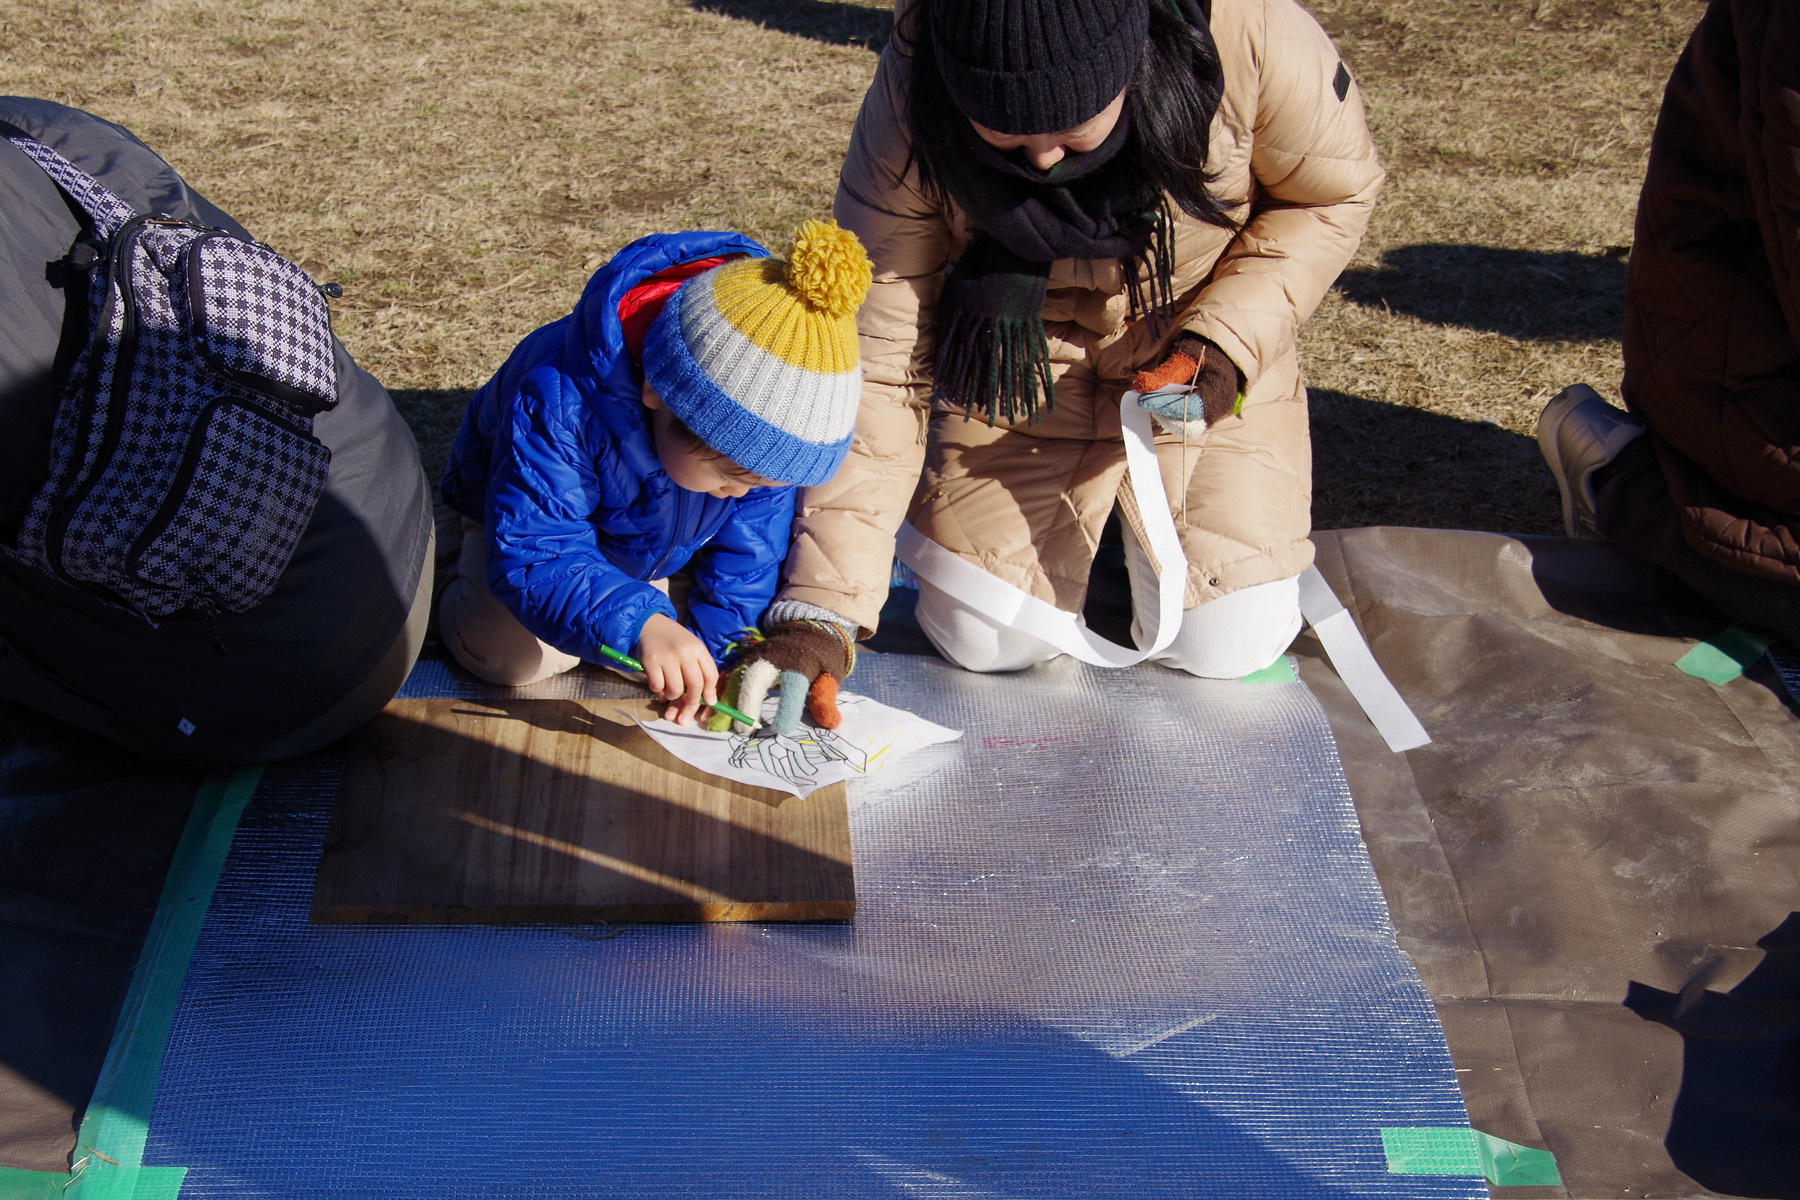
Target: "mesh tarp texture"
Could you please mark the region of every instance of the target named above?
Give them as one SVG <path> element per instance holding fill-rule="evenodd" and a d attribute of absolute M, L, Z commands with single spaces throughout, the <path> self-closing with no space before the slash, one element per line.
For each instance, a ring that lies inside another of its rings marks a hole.
<path fill-rule="evenodd" d="M 1061 660 L 1012 676 L 978 676 L 924 657 L 868 654 L 859 662 L 853 689 L 966 732 L 850 786 L 859 916 L 843 925 L 355 927 L 308 924 L 310 889 L 342 763 L 320 759 L 270 771 L 244 818 L 192 961 L 163 1066 L 145 1163 L 188 1167 L 184 1197 L 513 1197 L 902 1198 L 1485 1197 L 1480 1179 L 1388 1174 L 1380 1128 L 1467 1125 L 1443 1034 L 1411 964 L 1397 948 L 1325 720 L 1304 685 L 1202 681 L 1154 666 L 1109 673 Z M 560 690 L 614 695 L 623 681 L 599 673 L 567 676 Z M 467 687 L 428 662 L 412 687 Z"/>

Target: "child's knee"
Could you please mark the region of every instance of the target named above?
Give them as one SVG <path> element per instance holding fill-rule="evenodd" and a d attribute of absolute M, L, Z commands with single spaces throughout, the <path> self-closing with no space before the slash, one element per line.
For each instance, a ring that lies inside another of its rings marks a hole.
<path fill-rule="evenodd" d="M 477 677 L 500 686 L 524 686 L 570 670 L 581 659 L 560 651 L 535 637 L 490 594 L 461 575 L 446 583 L 439 601 L 438 624 L 440 637 L 455 660 Z"/>

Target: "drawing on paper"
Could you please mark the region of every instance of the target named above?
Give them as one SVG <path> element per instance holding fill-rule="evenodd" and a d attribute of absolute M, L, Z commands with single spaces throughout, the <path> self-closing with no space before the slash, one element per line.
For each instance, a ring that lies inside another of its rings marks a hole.
<path fill-rule="evenodd" d="M 917 748 L 956 739 L 961 733 L 863 696 L 840 693 L 838 703 L 843 720 L 835 731 L 804 724 L 795 735 L 777 735 L 765 728 L 754 733 L 713 733 L 660 720 L 644 724 L 645 731 L 678 758 L 709 773 L 802 796 L 819 786 L 884 769 L 900 756 Z M 774 698 L 765 706 L 765 720 L 773 714 Z"/>
<path fill-rule="evenodd" d="M 732 747 L 729 761 L 734 767 L 762 770 L 795 784 L 808 782 L 817 776 L 822 766 L 839 762 L 855 773 L 866 773 L 869 755 L 832 731 L 804 725 L 803 731 L 793 736 L 757 733 L 729 735 Z"/>

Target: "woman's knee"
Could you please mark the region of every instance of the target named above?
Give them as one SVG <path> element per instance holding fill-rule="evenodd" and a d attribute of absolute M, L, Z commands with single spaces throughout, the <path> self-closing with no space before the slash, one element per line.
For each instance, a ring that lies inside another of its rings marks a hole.
<path fill-rule="evenodd" d="M 931 584 L 920 581 L 920 596 L 915 612 L 921 630 L 946 659 L 968 670 L 987 673 L 1019 670 L 1057 656 L 1061 651 L 1040 639 L 994 622 Z"/>
<path fill-rule="evenodd" d="M 1298 576 L 1244 588 L 1183 612 L 1182 627 L 1169 647 L 1153 660 L 1205 678 L 1241 678 L 1271 665 L 1291 644 L 1302 625 Z"/>

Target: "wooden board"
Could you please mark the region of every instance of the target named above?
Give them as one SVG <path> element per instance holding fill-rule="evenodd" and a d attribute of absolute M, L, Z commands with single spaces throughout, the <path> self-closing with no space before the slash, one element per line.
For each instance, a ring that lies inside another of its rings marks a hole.
<path fill-rule="evenodd" d="M 669 755 L 630 720 L 655 715 L 649 704 L 629 701 L 398 699 L 352 739 L 350 761 L 314 889 L 312 919 L 333 923 L 688 922 L 842 920 L 854 917 L 854 890 L 845 792 L 842 783 L 820 788 L 803 799 L 706 775 Z"/>

